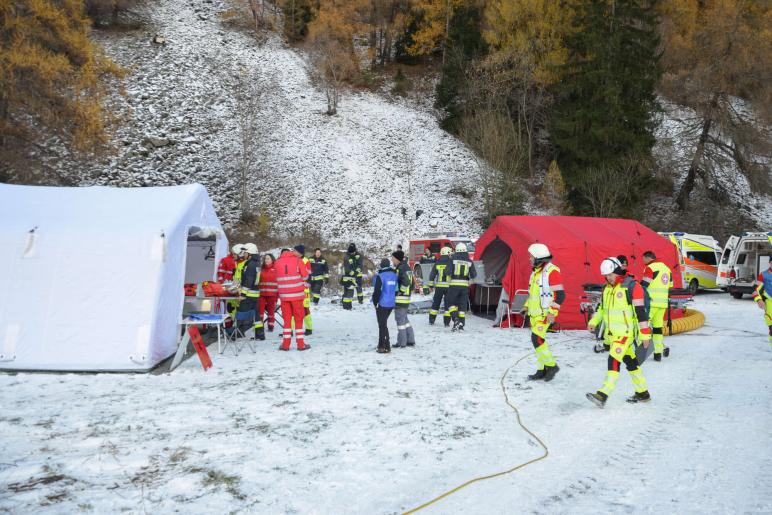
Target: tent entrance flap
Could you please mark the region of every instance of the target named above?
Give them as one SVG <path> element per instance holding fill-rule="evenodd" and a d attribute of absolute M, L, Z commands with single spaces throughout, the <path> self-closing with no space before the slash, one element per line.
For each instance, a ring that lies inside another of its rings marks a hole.
<path fill-rule="evenodd" d="M 499 238 L 487 246 L 481 258 L 484 265 L 484 269 L 486 276 L 484 279 L 487 283 L 501 285 L 506 273 L 512 251 L 510 247 Z"/>

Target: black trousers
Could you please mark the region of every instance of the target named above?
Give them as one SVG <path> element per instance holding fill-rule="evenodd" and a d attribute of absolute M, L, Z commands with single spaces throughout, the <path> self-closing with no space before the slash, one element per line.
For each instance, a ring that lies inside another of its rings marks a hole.
<path fill-rule="evenodd" d="M 458 320 L 463 326 L 465 322 L 465 316 L 466 310 L 469 304 L 469 290 L 468 286 L 450 286 L 445 298 L 445 302 L 454 323 Z"/>
<path fill-rule="evenodd" d="M 359 303 L 361 304 L 363 301 L 364 296 L 363 291 L 363 276 L 357 276 L 356 279 L 356 292 Z"/>
<path fill-rule="evenodd" d="M 377 307 L 376 312 L 379 329 L 379 335 L 378 348 L 390 350 L 390 343 L 388 327 L 388 319 L 394 308 Z"/>
<path fill-rule="evenodd" d="M 319 302 L 323 285 L 325 284 L 323 278 L 318 280 L 311 280 L 310 285 L 311 300 L 316 304 Z"/>
<path fill-rule="evenodd" d="M 444 322 L 446 326 L 450 324 L 451 318 L 451 314 L 449 310 L 448 297 L 447 299 L 448 287 L 435 287 L 431 308 L 429 312 L 430 323 L 434 323 L 439 312 L 439 309 L 444 299 Z"/>

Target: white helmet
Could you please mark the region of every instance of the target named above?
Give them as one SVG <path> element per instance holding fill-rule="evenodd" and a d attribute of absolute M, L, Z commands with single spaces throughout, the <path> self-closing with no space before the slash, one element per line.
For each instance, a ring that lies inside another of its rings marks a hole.
<path fill-rule="evenodd" d="M 543 244 L 539 243 L 534 243 L 528 247 L 528 251 L 531 256 L 536 259 L 541 259 L 550 258 L 551 254 L 547 246 Z"/>
<path fill-rule="evenodd" d="M 452 251 L 451 247 L 445 246 L 441 249 L 440 254 L 440 255 L 445 256 L 451 255 L 453 251 Z"/>
<path fill-rule="evenodd" d="M 457 252 L 467 252 L 467 247 L 465 243 L 461 242 L 456 245 L 455 250 Z"/>
<path fill-rule="evenodd" d="M 242 245 L 242 251 L 247 253 L 251 255 L 257 255 L 258 253 L 258 249 L 256 245 L 252 243 L 247 243 Z"/>
<path fill-rule="evenodd" d="M 238 255 L 242 253 L 243 251 L 243 244 L 235 244 L 232 248 L 232 253 L 236 255 Z"/>
<path fill-rule="evenodd" d="M 600 267 L 600 271 L 601 275 L 607 275 L 615 272 L 616 268 L 621 268 L 621 263 L 614 257 L 608 257 L 601 262 Z"/>

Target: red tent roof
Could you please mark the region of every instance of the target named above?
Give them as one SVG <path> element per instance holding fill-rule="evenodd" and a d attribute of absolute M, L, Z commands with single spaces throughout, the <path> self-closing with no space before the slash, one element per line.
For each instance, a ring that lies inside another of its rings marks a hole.
<path fill-rule="evenodd" d="M 628 257 L 630 271 L 640 280 L 644 267 L 642 253 L 651 249 L 659 259 L 673 270 L 675 287 L 682 287 L 681 277 L 676 248 L 670 241 L 637 221 L 620 219 L 554 216 L 499 216 L 476 242 L 476 258 L 486 260 L 486 250 L 494 241 L 499 240 L 508 246 L 511 251 L 506 272 L 502 279 L 503 288 L 512 296 L 515 290 L 527 289 L 531 270 L 527 247 L 536 242 L 547 244 L 553 256 L 553 262 L 561 269 L 564 279 L 567 297 L 558 320 L 564 329 L 578 329 L 585 327 L 585 319 L 579 310 L 580 298 L 583 293 L 583 284 L 604 282 L 598 266 L 605 257 L 623 254 Z"/>

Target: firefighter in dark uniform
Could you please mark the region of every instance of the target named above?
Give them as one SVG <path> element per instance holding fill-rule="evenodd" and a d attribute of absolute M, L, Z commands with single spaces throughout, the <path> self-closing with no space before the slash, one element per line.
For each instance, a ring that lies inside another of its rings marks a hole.
<path fill-rule="evenodd" d="M 463 330 L 465 323 L 465 312 L 469 302 L 469 286 L 470 280 L 476 278 L 476 269 L 467 251 L 467 246 L 463 243 L 458 243 L 456 247 L 455 252 L 451 257 L 451 265 L 449 277 L 449 286 L 445 301 L 449 307 L 449 311 L 453 322 L 453 331 Z"/>
<path fill-rule="evenodd" d="M 310 259 L 311 270 L 310 277 L 310 286 L 312 300 L 314 304 L 318 304 L 321 296 L 321 292 L 323 285 L 329 281 L 329 268 L 325 258 L 322 255 L 321 248 L 317 248 L 314 250 L 314 254 Z"/>
<path fill-rule="evenodd" d="M 356 289 L 361 303 L 363 298 L 362 288 L 361 286 L 363 261 L 361 256 L 357 251 L 355 243 L 351 243 L 347 249 L 347 253 L 344 257 L 343 264 L 344 271 L 341 283 L 344 289 L 342 303 L 344 309 L 351 310 L 354 296 L 354 292 Z"/>
<path fill-rule="evenodd" d="M 446 246 L 441 249 L 439 260 L 433 266 L 429 276 L 428 286 L 434 288 L 434 294 L 431 308 L 429 312 L 429 321 L 430 325 L 434 325 L 441 303 L 445 300 L 443 320 L 445 328 L 450 326 L 451 318 L 451 314 L 448 308 L 448 302 L 447 295 L 449 284 L 448 277 L 450 273 L 452 248 Z"/>

